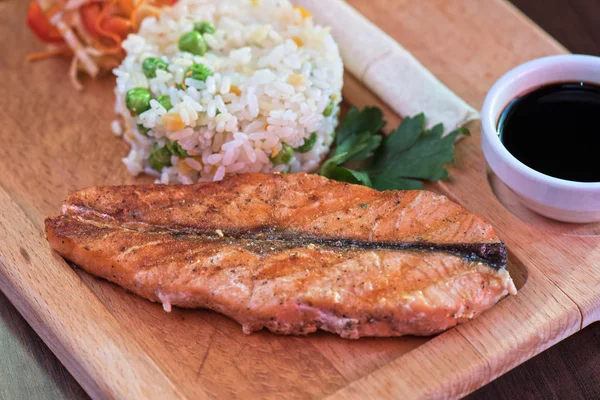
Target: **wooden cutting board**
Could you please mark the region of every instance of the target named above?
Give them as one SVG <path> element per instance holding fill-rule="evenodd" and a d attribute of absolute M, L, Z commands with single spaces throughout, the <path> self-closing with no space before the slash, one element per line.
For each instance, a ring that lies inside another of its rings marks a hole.
<path fill-rule="evenodd" d="M 459 142 L 450 181 L 430 186 L 490 220 L 509 249 L 509 268 L 520 291 L 475 320 L 431 339 L 411 337 L 348 341 L 325 332 L 304 337 L 281 337 L 265 332 L 244 336 L 239 325 L 224 316 L 205 310 L 175 310 L 168 314 L 157 304 L 150 303 L 68 265 L 51 251 L 42 233 L 45 216 L 58 214 L 62 200 L 72 191 L 90 185 L 148 182 L 148 178 L 131 178 L 119 160 L 127 153 L 127 145 L 111 133 L 113 78 L 85 82 L 86 92 L 77 93 L 67 79 L 68 61 L 56 59 L 34 64 L 25 63 L 25 55 L 41 48 L 24 25 L 26 2 L 14 0 L 0 3 L 0 33 L 3 55 L 0 59 L 2 104 L 0 115 L 0 288 L 90 395 L 96 398 L 304 398 L 308 397 L 363 398 L 375 397 L 412 398 L 458 397 L 468 393 L 600 318 L 600 225 L 571 225 L 548 221 L 525 210 L 506 187 L 487 171 L 480 147 L 479 126 L 472 126 L 473 136 Z M 479 108 L 488 89 L 497 78 L 514 65 L 538 57 L 567 51 L 510 5 L 500 0 L 369 0 L 349 2 L 412 52 L 421 62 L 467 102 Z M 344 96 L 353 105 L 380 104 L 379 100 L 347 74 Z M 396 124 L 399 117 L 387 111 L 388 127 Z"/>

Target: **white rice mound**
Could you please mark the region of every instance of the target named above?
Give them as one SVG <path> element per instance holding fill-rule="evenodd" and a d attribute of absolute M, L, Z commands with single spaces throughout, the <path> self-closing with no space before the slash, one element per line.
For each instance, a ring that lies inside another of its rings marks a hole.
<path fill-rule="evenodd" d="M 158 18 L 148 18 L 143 21 L 138 34 L 132 34 L 122 43 L 127 55 L 121 65 L 113 71 L 117 78 L 115 111 L 123 118 L 123 126 L 112 126 L 115 134 L 122 135 L 131 146 L 131 151 L 123 161 L 133 175 L 143 172 L 157 176 L 160 183 L 193 183 L 199 181 L 218 181 L 231 174 L 246 172 L 284 172 L 315 171 L 331 146 L 336 126 L 343 82 L 343 65 L 337 46 L 328 29 L 314 24 L 306 10 L 294 6 L 287 0 L 181 0 L 174 7 L 165 9 Z M 181 35 L 193 30 L 193 23 L 207 20 L 216 26 L 216 34 L 203 34 L 209 49 L 202 57 L 178 50 L 178 41 Z M 187 153 L 188 157 L 171 156 L 171 166 L 158 171 L 152 170 L 147 160 L 154 145 L 164 146 L 167 140 L 178 142 Z M 152 94 L 151 109 L 133 117 L 125 105 L 126 92 L 133 88 L 148 88 Z M 317 142 L 308 153 L 295 152 L 289 164 L 274 165 L 270 158 L 278 154 L 284 143 L 294 148 L 301 146 L 315 131 Z M 155 78 L 147 79 L 142 70 L 142 63 L 148 57 L 159 57 L 168 64 L 168 71 L 157 70 Z M 193 62 L 209 66 L 213 73 L 205 82 L 184 77 L 184 72 Z M 155 99 L 164 94 L 169 95 L 173 108 L 167 111 Z M 168 130 L 162 120 L 172 121 L 174 117 L 182 121 L 177 130 Z M 335 104 L 329 117 L 322 114 L 331 102 Z M 151 130 L 144 135 L 138 131 L 138 123 Z"/>

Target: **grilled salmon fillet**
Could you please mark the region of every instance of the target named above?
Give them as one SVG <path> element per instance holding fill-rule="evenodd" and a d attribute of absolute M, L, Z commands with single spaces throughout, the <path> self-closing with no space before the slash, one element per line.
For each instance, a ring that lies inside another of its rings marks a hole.
<path fill-rule="evenodd" d="M 185 186 L 146 185 L 141 186 L 93 187 L 73 193 L 63 205 L 62 215 L 46 219 L 46 233 L 52 247 L 64 257 L 92 274 L 106 279 L 150 300 L 160 302 L 168 312 L 171 306 L 209 308 L 239 321 L 245 334 L 265 328 L 280 334 L 305 334 L 321 329 L 352 339 L 367 336 L 431 335 L 473 318 L 516 289 L 506 269 L 506 249 L 486 221 L 444 197 L 427 191 L 397 191 L 379 192 L 365 187 L 332 181 L 315 175 L 245 174 L 228 178 L 223 181 Z"/>

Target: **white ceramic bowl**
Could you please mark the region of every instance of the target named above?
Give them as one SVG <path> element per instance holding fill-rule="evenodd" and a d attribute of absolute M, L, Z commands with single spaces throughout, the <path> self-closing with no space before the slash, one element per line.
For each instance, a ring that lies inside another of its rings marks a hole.
<path fill-rule="evenodd" d="M 490 167 L 501 180 L 516 193 L 527 207 L 547 217 L 560 221 L 582 223 L 600 221 L 600 182 L 575 182 L 552 177 L 539 172 L 527 166 L 514 157 L 501 143 L 497 128 L 499 119 L 506 106 L 515 98 L 543 85 L 554 83 L 583 81 L 600 85 L 600 57 L 581 55 L 559 55 L 537 59 L 523 64 L 509 71 L 494 84 L 486 96 L 481 114 L 482 124 L 482 146 L 484 154 Z M 566 132 L 566 140 L 570 140 Z"/>

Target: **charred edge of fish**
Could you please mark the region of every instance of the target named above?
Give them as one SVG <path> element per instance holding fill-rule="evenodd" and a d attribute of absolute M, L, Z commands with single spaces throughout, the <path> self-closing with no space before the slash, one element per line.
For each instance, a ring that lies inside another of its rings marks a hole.
<path fill-rule="evenodd" d="M 361 250 L 377 249 L 400 250 L 408 250 L 441 251 L 467 258 L 473 261 L 480 261 L 496 269 L 500 269 L 506 267 L 507 259 L 506 249 L 504 243 L 439 243 L 417 242 L 372 242 L 342 239 L 304 238 L 304 242 L 327 246 L 342 248 L 347 248 Z"/>
<path fill-rule="evenodd" d="M 502 242 L 492 243 L 434 243 L 425 241 L 405 242 L 383 241 L 368 241 L 344 238 L 328 238 L 306 235 L 298 235 L 297 233 L 278 229 L 271 227 L 265 227 L 253 232 L 234 232 L 232 237 L 237 237 L 256 240 L 280 240 L 305 245 L 312 243 L 318 245 L 349 249 L 365 250 L 374 249 L 403 250 L 419 250 L 442 251 L 467 258 L 473 261 L 479 261 L 487 264 L 496 269 L 505 268 L 507 261 L 506 247 Z"/>
<path fill-rule="evenodd" d="M 434 243 L 425 241 L 405 242 L 383 241 L 368 241 L 344 238 L 309 236 L 286 230 L 278 229 L 271 226 L 263 227 L 248 231 L 238 231 L 234 230 L 224 231 L 219 230 L 222 234 L 217 234 L 216 229 L 203 229 L 184 227 L 169 228 L 158 226 L 146 227 L 148 233 L 167 233 L 177 239 L 193 239 L 224 240 L 231 244 L 240 240 L 247 240 L 245 247 L 249 250 L 260 254 L 272 251 L 302 247 L 312 244 L 320 246 L 352 250 L 372 250 L 376 249 L 401 250 L 441 251 L 484 263 L 496 269 L 505 268 L 507 261 L 506 249 L 504 243 Z M 61 217 L 54 219 L 47 219 L 45 223 L 58 221 Z"/>
<path fill-rule="evenodd" d="M 225 233 L 227 239 L 239 240 L 243 239 L 248 240 L 248 246 L 258 253 L 273 250 L 272 246 L 278 249 L 298 247 L 312 244 L 320 246 L 357 250 L 372 250 L 376 249 L 401 250 L 442 251 L 475 261 L 482 262 L 496 269 L 505 268 L 507 261 L 507 255 L 504 243 L 434 243 L 425 241 L 405 242 L 381 241 L 366 241 L 343 238 L 325 238 L 321 237 L 295 234 L 291 232 L 278 231 L 272 228 L 266 228 L 259 231 L 245 232 L 229 231 Z M 173 237 L 192 236 L 202 236 L 219 239 L 214 231 L 202 231 L 185 229 L 184 231 L 170 231 Z"/>

